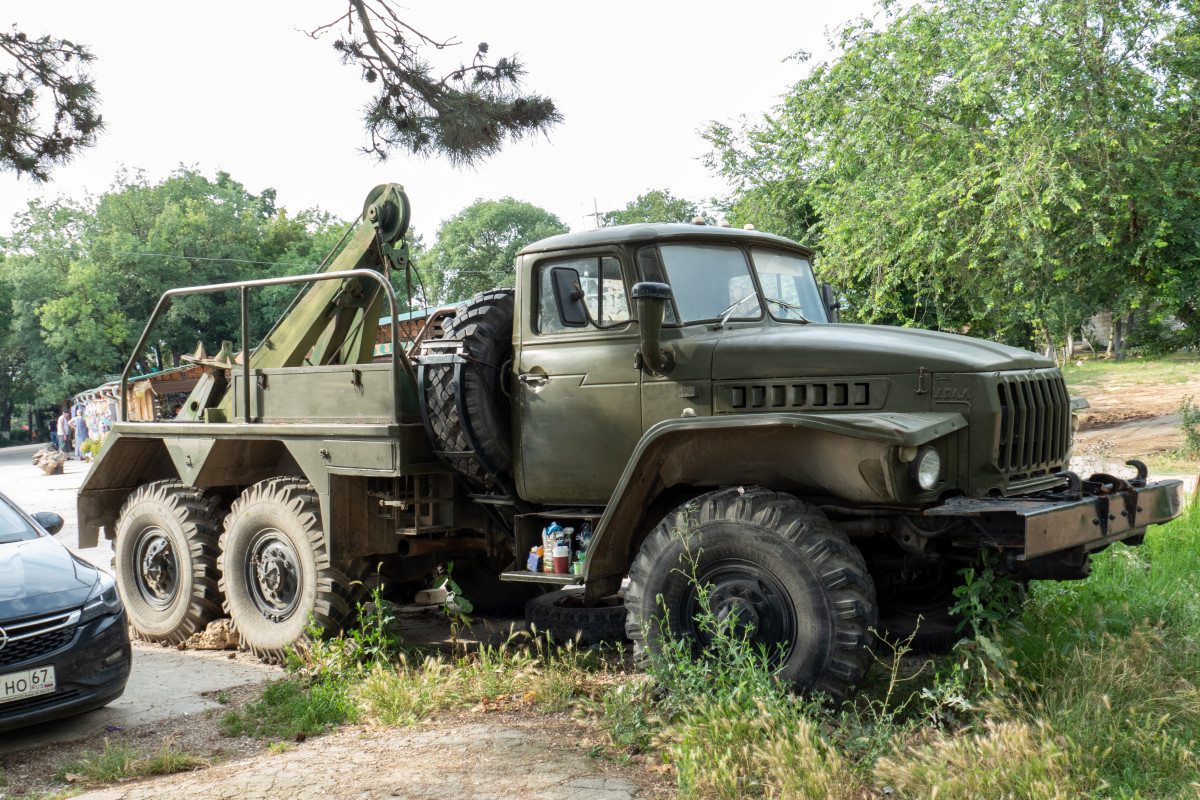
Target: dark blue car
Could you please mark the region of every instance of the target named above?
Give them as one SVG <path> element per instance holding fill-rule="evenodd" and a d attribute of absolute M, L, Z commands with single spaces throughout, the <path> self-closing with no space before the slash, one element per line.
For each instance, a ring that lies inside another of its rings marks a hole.
<path fill-rule="evenodd" d="M 30 517 L 0 493 L 0 731 L 77 714 L 111 703 L 123 693 L 132 665 L 126 615 L 112 577 L 71 553 L 49 535 L 62 529 L 63 517 L 45 512 Z"/>

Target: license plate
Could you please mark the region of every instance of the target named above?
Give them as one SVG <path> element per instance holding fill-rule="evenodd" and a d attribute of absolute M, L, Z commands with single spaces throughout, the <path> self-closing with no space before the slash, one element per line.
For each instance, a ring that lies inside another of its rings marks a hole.
<path fill-rule="evenodd" d="M 10 702 L 54 692 L 56 685 L 54 666 L 46 666 L 23 671 L 0 675 L 0 703 Z"/>

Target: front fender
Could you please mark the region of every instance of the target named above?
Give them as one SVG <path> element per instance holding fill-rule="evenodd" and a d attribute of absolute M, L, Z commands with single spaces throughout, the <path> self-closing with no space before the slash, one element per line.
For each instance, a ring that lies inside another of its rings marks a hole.
<path fill-rule="evenodd" d="M 959 413 L 858 413 L 836 414 L 781 413 L 669 419 L 653 426 L 643 435 L 625 468 L 595 532 L 585 564 L 584 581 L 600 593 L 624 575 L 646 533 L 658 520 L 646 520 L 647 509 L 658 496 L 675 486 L 707 487 L 757 485 L 806 497 L 824 497 L 855 505 L 894 507 L 909 504 L 909 488 L 897 484 L 895 448 L 920 446 L 967 426 L 965 418 Z"/>

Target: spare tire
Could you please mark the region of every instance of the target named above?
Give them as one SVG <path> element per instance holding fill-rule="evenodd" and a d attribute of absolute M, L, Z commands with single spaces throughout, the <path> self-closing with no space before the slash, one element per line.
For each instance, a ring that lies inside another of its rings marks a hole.
<path fill-rule="evenodd" d="M 431 365 L 427 370 L 429 385 L 426 390 L 427 408 L 438 450 L 447 453 L 474 453 L 470 456 L 442 456 L 443 460 L 456 471 L 472 490 L 483 492 L 497 485 L 494 475 L 509 477 L 513 468 L 509 399 L 503 388 L 503 372 L 513 356 L 514 289 L 500 288 L 480 293 L 458 306 L 454 316 L 445 323 L 442 340 L 462 341 L 467 362 L 461 365 L 461 380 L 456 383 L 454 365 Z M 457 408 L 459 395 L 475 440 L 473 447 Z"/>
<path fill-rule="evenodd" d="M 525 605 L 525 615 L 527 626 L 539 633 L 548 633 L 554 641 L 561 643 L 574 641 L 581 646 L 588 646 L 602 642 L 620 642 L 626 640 L 626 611 L 621 597 L 617 595 L 604 598 L 594 607 L 586 607 L 583 602 L 584 592 L 579 589 L 569 588 L 558 591 L 550 591 L 531 600 Z"/>

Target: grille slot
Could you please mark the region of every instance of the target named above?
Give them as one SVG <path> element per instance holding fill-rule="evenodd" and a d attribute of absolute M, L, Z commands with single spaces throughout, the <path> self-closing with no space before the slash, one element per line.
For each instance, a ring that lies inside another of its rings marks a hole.
<path fill-rule="evenodd" d="M 996 449 L 996 466 L 1002 471 L 1016 476 L 1045 471 L 1064 462 L 1068 451 L 1070 410 L 1069 396 L 1061 376 L 1054 370 L 1044 372 L 1022 373 L 1002 375 L 996 388 L 1001 411 L 1001 422 Z"/>
<path fill-rule="evenodd" d="M 3 625 L 7 640 L 0 652 L 0 668 L 41 657 L 64 647 L 71 642 L 75 634 L 79 612 L 75 611 L 68 613 L 10 623 Z"/>
<path fill-rule="evenodd" d="M 881 407 L 886 394 L 886 383 L 875 380 L 841 380 L 837 381 L 805 383 L 785 382 L 767 382 L 748 384 L 727 384 L 719 388 L 716 402 L 718 412 L 753 410 L 773 410 L 846 409 L 852 408 L 865 409 Z"/>

